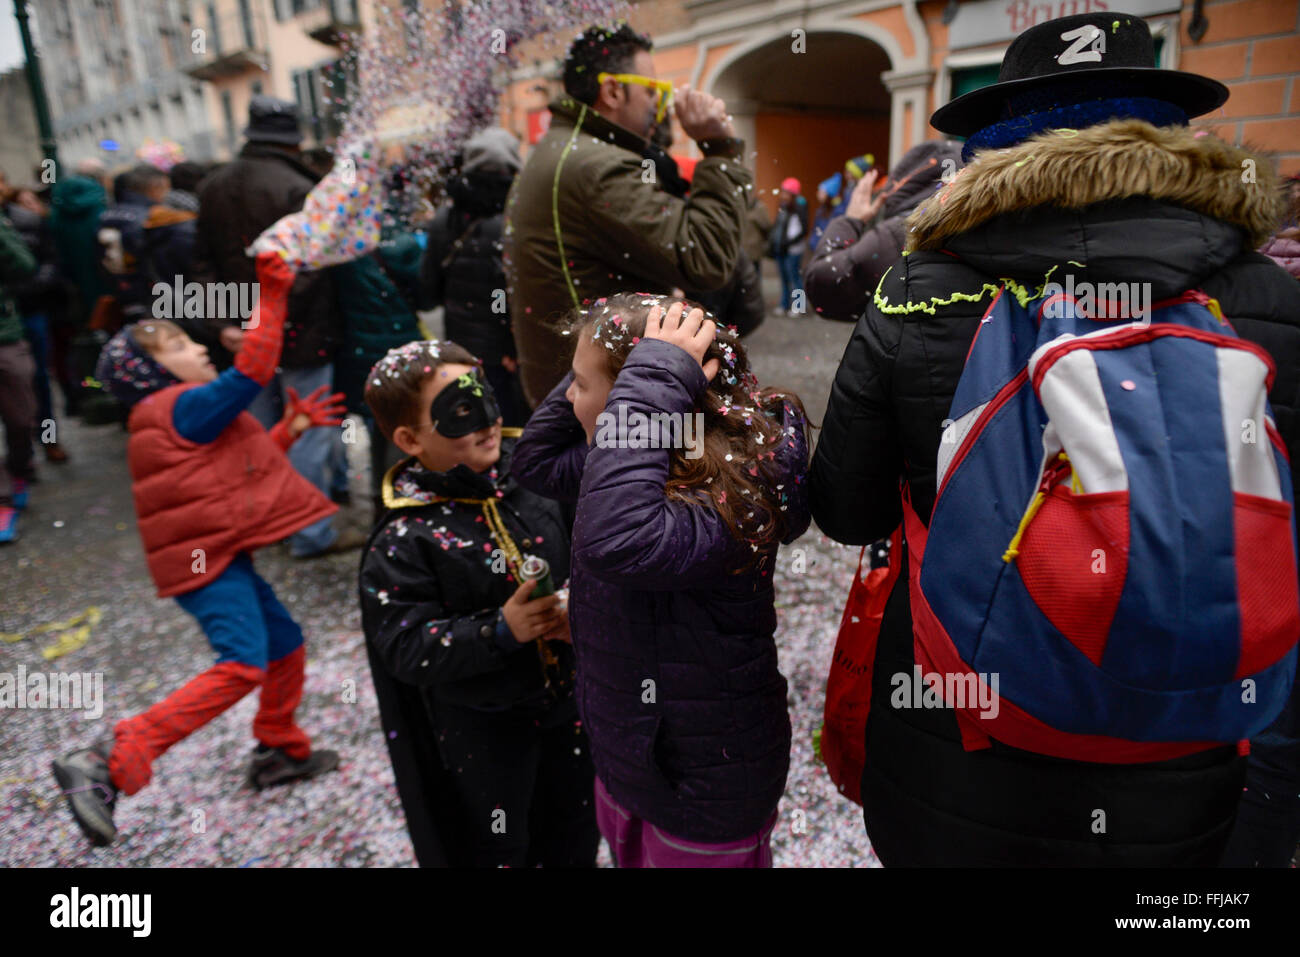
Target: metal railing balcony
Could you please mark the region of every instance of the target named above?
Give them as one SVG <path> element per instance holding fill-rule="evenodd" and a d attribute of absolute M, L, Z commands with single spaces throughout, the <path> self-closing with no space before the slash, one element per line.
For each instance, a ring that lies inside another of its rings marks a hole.
<path fill-rule="evenodd" d="M 309 36 L 321 43 L 338 46 L 346 36 L 360 31 L 358 0 L 326 0 L 320 8 L 303 14 L 304 28 Z"/>
<path fill-rule="evenodd" d="M 268 51 L 269 45 L 264 21 L 253 14 L 251 0 L 237 0 L 232 4 L 216 1 L 206 5 L 197 4 L 192 8 L 196 14 L 194 28 L 203 31 L 204 50 L 195 54 L 194 62 L 186 68 L 186 72 L 199 79 L 214 80 L 267 69 L 269 65 Z M 210 15 L 215 10 L 215 18 Z"/>

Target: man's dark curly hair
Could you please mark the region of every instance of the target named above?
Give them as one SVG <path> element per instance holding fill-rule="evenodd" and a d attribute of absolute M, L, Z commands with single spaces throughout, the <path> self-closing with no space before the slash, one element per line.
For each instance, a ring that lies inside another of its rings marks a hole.
<path fill-rule="evenodd" d="M 626 21 L 620 21 L 613 27 L 592 26 L 573 41 L 567 53 L 564 70 L 564 86 L 567 93 L 580 102 L 593 106 L 597 98 L 599 87 L 597 76 L 602 72 L 617 73 L 630 72 L 637 52 L 642 50 L 649 52 L 653 49 L 650 37 L 635 32 Z"/>

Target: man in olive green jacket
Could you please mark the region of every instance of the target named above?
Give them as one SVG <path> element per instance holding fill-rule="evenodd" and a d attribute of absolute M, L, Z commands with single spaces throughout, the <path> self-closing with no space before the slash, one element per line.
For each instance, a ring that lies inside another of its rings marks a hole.
<path fill-rule="evenodd" d="M 573 345 L 559 333 L 565 316 L 577 306 L 617 292 L 640 291 L 667 294 L 675 288 L 708 291 L 725 285 L 736 266 L 753 177 L 743 165 L 743 142 L 736 139 L 722 100 L 705 93 L 681 88 L 676 95 L 676 115 L 684 133 L 697 142 L 704 157 L 696 167 L 688 200 L 676 198 L 658 188 L 653 163 L 642 156 L 659 103 L 657 90 L 644 82 L 597 79 L 602 74 L 631 74 L 653 82 L 654 70 L 649 40 L 634 33 L 625 24 L 612 31 L 594 27 L 574 41 L 565 63 L 565 95 L 552 103 L 550 129 L 533 148 L 509 195 L 506 210 L 505 256 L 510 307 L 523 387 L 530 404 L 535 405 L 565 376 Z"/>

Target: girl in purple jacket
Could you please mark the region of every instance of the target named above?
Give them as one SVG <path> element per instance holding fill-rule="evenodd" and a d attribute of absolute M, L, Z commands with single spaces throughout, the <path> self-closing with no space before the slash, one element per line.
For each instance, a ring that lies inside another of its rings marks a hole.
<path fill-rule="evenodd" d="M 785 680 L 777 668 L 772 572 L 778 547 L 804 533 L 810 521 L 803 490 L 809 451 L 802 405 L 795 395 L 760 389 L 736 334 L 716 327 L 699 308 L 649 294 L 623 294 L 600 300 L 575 319 L 571 333 L 577 343 L 571 371 L 535 411 L 516 449 L 513 469 L 521 485 L 575 505 L 569 613 L 577 667 L 578 706 L 595 764 L 597 819 L 619 866 L 771 866 L 769 840 L 788 769 L 790 736 Z"/>

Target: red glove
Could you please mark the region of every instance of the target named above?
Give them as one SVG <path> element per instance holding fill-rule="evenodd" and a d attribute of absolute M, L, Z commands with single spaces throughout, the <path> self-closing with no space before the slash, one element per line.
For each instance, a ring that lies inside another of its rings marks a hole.
<path fill-rule="evenodd" d="M 256 261 L 259 290 L 258 304 L 247 326 L 239 352 L 235 355 L 234 365 L 243 374 L 264 386 L 270 382 L 280 361 L 284 322 L 287 314 L 288 296 L 295 278 L 295 272 L 277 252 L 259 254 Z"/>
<path fill-rule="evenodd" d="M 292 387 L 288 387 L 286 409 L 281 421 L 271 429 L 271 435 L 282 449 L 286 449 L 307 429 L 316 426 L 332 426 L 340 424 L 346 412 L 343 393 L 336 393 L 327 397 L 323 396 L 329 387 L 322 385 L 312 392 L 306 399 L 302 399 Z"/>

